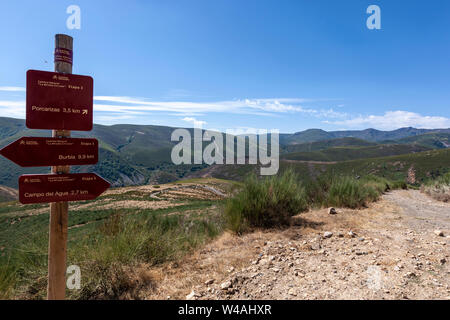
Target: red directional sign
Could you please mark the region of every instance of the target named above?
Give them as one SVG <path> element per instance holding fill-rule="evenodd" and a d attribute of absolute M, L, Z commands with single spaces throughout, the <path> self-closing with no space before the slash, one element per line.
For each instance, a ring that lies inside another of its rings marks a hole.
<path fill-rule="evenodd" d="M 98 142 L 96 139 L 68 138 L 53 138 L 31 137 L 23 137 L 0 150 L 0 154 L 19 165 L 23 167 L 27 167 L 69 165 L 85 165 L 96 164 L 98 161 Z"/>
<path fill-rule="evenodd" d="M 22 204 L 40 203 L 87 200 L 92 200 L 96 198 L 109 188 L 110 184 L 105 180 L 99 176 L 93 173 L 80 173 L 76 174 L 49 174 L 27 175 L 22 175 L 19 179 L 19 199 Z"/>
<path fill-rule="evenodd" d="M 89 76 L 85 76 L 33 70 L 27 70 L 27 77 L 26 100 L 26 124 L 28 128 L 37 129 L 72 130 L 88 131 L 92 130 L 93 122 L 93 78 Z"/>

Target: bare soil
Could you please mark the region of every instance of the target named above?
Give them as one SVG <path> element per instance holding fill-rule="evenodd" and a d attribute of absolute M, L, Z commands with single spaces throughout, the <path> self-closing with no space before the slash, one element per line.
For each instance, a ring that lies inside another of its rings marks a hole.
<path fill-rule="evenodd" d="M 152 278 L 155 285 L 140 292 L 142 297 L 148 299 L 450 299 L 450 204 L 437 201 L 415 190 L 390 192 L 364 210 L 337 209 L 337 215 L 330 215 L 326 209 L 311 211 L 294 218 L 293 226 L 282 230 L 257 231 L 241 236 L 232 235 L 228 233 L 180 261 L 155 268 L 144 268 L 147 275 Z M 443 236 L 435 233 L 436 229 L 442 230 Z M 332 232 L 331 238 L 323 233 Z"/>

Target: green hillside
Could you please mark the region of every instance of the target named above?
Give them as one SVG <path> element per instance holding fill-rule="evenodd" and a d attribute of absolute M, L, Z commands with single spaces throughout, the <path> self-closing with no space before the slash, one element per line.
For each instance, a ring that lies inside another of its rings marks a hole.
<path fill-rule="evenodd" d="M 429 179 L 438 177 L 450 171 L 450 149 L 444 149 L 440 150 L 434 150 L 417 153 L 386 157 L 339 162 L 326 168 L 328 172 L 345 175 L 346 174 L 352 174 L 362 176 L 370 174 L 381 176 L 393 180 L 401 180 L 406 181 L 408 175 L 408 171 L 413 171 L 415 176 L 416 184 L 422 183 Z"/>
<path fill-rule="evenodd" d="M 375 175 L 387 178 L 394 181 L 407 181 L 408 171 L 414 171 L 416 185 L 429 179 L 438 177 L 450 171 L 450 149 L 442 149 L 385 157 L 371 158 L 337 162 L 326 163 L 310 162 L 298 162 L 290 160 L 280 160 L 280 173 L 288 168 L 292 168 L 306 181 L 313 179 L 321 175 L 341 175 L 360 176 Z M 199 172 L 194 173 L 190 176 L 207 176 L 224 179 L 242 180 L 249 174 L 253 172 L 259 174 L 259 165 L 214 165 Z"/>
<path fill-rule="evenodd" d="M 312 161 L 344 161 L 358 159 L 382 157 L 396 155 L 419 152 L 430 150 L 430 148 L 417 145 L 401 145 L 398 144 L 394 145 L 378 145 L 366 147 L 332 147 L 324 150 L 308 152 L 295 152 L 282 155 L 281 159 L 289 160 Z"/>
<path fill-rule="evenodd" d="M 421 135 L 404 138 L 396 141 L 399 143 L 419 145 L 428 147 L 433 148 L 450 148 L 450 133 L 442 133 L 428 133 Z"/>
<path fill-rule="evenodd" d="M 280 134 L 280 144 L 288 144 L 286 145 L 311 142 L 323 140 L 327 140 L 335 138 L 333 134 L 320 129 L 310 129 L 303 131 L 292 134 Z"/>
<path fill-rule="evenodd" d="M 322 150 L 333 147 L 359 147 L 372 146 L 376 145 L 376 143 L 363 140 L 357 138 L 347 137 L 345 138 L 331 139 L 311 142 L 299 144 L 287 145 L 282 146 L 282 150 L 284 153 L 301 152 L 308 152 Z"/>

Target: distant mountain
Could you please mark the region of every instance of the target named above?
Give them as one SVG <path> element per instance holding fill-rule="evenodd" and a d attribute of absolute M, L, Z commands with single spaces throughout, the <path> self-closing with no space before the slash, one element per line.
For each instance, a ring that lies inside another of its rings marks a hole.
<path fill-rule="evenodd" d="M 397 143 L 411 144 L 425 146 L 433 148 L 450 148 L 450 133 L 440 132 L 435 133 L 435 132 L 428 133 L 416 136 L 413 136 L 397 140 Z"/>
<path fill-rule="evenodd" d="M 385 140 L 397 140 L 409 137 L 421 135 L 428 133 L 445 133 L 450 134 L 450 129 L 419 129 L 408 127 L 390 131 L 382 131 L 374 129 L 338 131 L 332 131 L 328 132 L 320 129 L 310 129 L 292 134 L 286 134 L 280 135 L 280 143 L 287 144 L 295 144 L 319 141 L 324 140 L 328 140 L 347 137 L 351 137 L 372 142 L 379 142 Z"/>
<path fill-rule="evenodd" d="M 142 184 L 150 182 L 157 183 L 168 182 L 179 179 L 206 168 L 206 164 L 175 166 L 171 160 L 171 151 L 176 142 L 169 141 L 173 128 L 164 126 L 142 125 L 116 125 L 108 126 L 95 124 L 91 132 L 73 132 L 72 137 L 96 137 L 99 141 L 99 163 L 94 166 L 72 167 L 71 172 L 95 172 L 107 179 L 115 186 Z M 328 159 L 336 158 L 343 160 L 348 158 L 384 156 L 390 154 L 408 153 L 423 150 L 417 147 L 439 148 L 448 145 L 450 129 L 431 130 L 408 128 L 403 128 L 392 131 L 382 131 L 371 129 L 356 131 L 333 131 L 329 132 L 318 129 L 312 129 L 292 134 L 280 134 L 280 151 L 284 154 L 303 152 L 315 152 L 327 150 L 319 154 L 301 155 L 306 158 L 317 157 Z M 31 130 L 26 128 L 24 119 L 0 118 L 0 148 L 23 136 L 51 136 L 51 132 L 47 130 Z M 22 168 L 0 156 L 0 185 L 16 188 L 18 176 L 25 173 L 41 173 L 49 172 L 50 168 Z M 404 147 L 374 148 L 384 140 L 390 140 L 390 144 L 404 144 Z M 332 151 L 337 147 L 350 148 L 349 150 L 341 149 Z M 295 158 L 300 155 L 290 155 Z M 336 154 L 331 157 L 330 152 Z M 188 128 L 192 135 L 193 130 Z M 354 148 L 363 148 L 358 151 Z M 245 149 L 248 149 L 248 141 Z"/>
<path fill-rule="evenodd" d="M 96 137 L 99 141 L 99 163 L 93 166 L 73 166 L 71 172 L 95 172 L 107 179 L 115 186 L 141 184 L 151 181 L 158 183 L 179 179 L 189 172 L 202 169 L 206 165 L 191 165 L 173 166 L 170 155 L 172 147 L 176 143 L 170 141 L 170 136 L 174 128 L 159 126 L 150 126 L 121 125 L 105 126 L 95 124 L 91 132 L 73 132 L 71 137 Z M 24 119 L 0 118 L 0 148 L 23 136 L 51 136 L 51 132 L 47 130 L 31 130 L 26 128 Z M 17 177 L 25 173 L 41 173 L 49 172 L 50 168 L 41 167 L 33 168 L 22 168 L 0 156 L 0 185 L 17 188 Z"/>
<path fill-rule="evenodd" d="M 293 144 L 313 142 L 323 140 L 328 140 L 336 138 L 332 133 L 328 132 L 321 129 L 309 129 L 304 131 L 303 131 L 292 134 L 280 134 L 280 144 Z"/>

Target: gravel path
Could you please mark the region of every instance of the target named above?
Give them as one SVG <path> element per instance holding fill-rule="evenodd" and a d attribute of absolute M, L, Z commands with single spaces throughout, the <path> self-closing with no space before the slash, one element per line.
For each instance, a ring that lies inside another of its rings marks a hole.
<path fill-rule="evenodd" d="M 298 216 L 296 224 L 284 230 L 259 231 L 239 237 L 228 234 L 178 264 L 161 268 L 158 287 L 145 296 L 149 299 L 164 299 L 168 298 L 185 299 L 450 299 L 450 253 L 449 204 L 440 203 L 414 190 L 402 191 L 385 194 L 382 199 L 363 210 L 337 209 L 338 214 L 330 215 L 325 209 L 312 211 Z M 435 234 L 435 228 L 441 228 L 443 235 Z"/>
<path fill-rule="evenodd" d="M 409 224 L 416 229 L 425 230 L 432 228 L 450 230 L 450 203 L 442 202 L 437 201 L 416 190 L 401 190 L 389 193 L 384 196 L 385 200 L 395 204 L 401 208 L 403 213 L 408 219 Z"/>

